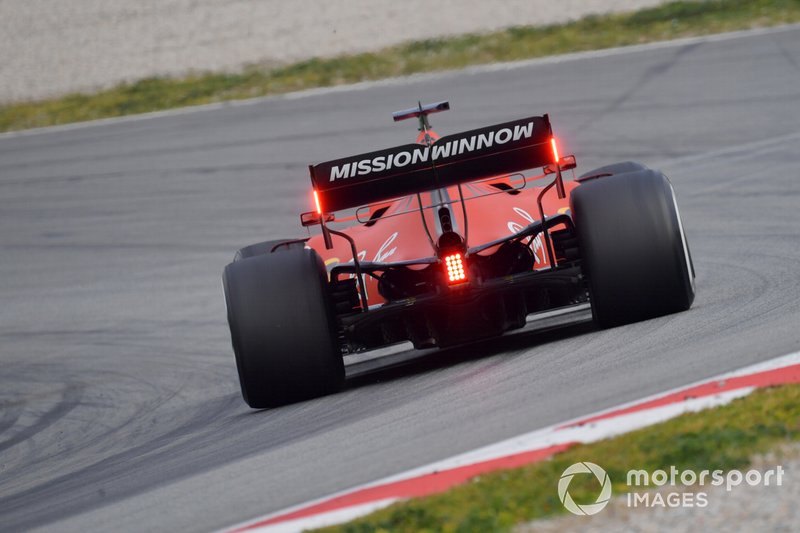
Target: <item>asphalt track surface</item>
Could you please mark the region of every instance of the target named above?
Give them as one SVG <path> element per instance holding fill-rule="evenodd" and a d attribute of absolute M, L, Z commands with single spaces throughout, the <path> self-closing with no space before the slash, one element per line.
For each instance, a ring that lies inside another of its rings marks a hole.
<path fill-rule="evenodd" d="M 0 530 L 43 528 L 63 531 L 211 530 L 570 418 L 800 349 L 800 28 L 774 32 L 506 69 L 478 70 L 160 117 L 0 139 Z M 619 160 L 636 159 L 664 169 L 675 185 L 698 276 L 696 305 L 688 312 L 604 332 L 583 326 L 556 334 L 528 335 L 437 354 L 351 380 L 346 392 L 276 410 L 250 411 L 240 398 L 225 320 L 219 273 L 238 246 L 268 238 L 298 235 L 298 212 L 308 208 L 307 163 L 407 142 L 415 134 L 410 123 L 392 125 L 389 112 L 415 103 L 449 98 L 454 110 L 434 117 L 441 134 L 549 111 L 564 152 L 576 152 L 581 169 Z"/>

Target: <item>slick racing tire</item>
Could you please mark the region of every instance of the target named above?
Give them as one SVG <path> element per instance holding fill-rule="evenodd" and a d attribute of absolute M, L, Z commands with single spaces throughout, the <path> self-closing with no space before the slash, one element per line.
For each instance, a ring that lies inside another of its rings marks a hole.
<path fill-rule="evenodd" d="M 253 408 L 273 407 L 319 396 L 340 390 L 344 380 L 344 363 L 338 345 L 325 268 L 319 255 L 313 250 L 293 246 L 283 252 L 257 255 L 228 264 L 224 271 L 223 280 L 231 337 L 243 396 L 246 403 Z"/>
<path fill-rule="evenodd" d="M 584 272 L 588 279 L 594 319 L 599 326 L 607 328 L 686 310 L 691 306 L 695 295 L 694 272 L 691 257 L 671 184 L 662 173 L 647 168 L 586 181 L 572 192 L 570 204 L 575 223 Z"/>
<path fill-rule="evenodd" d="M 647 170 L 647 167 L 640 163 L 631 161 L 626 161 L 608 165 L 594 169 L 581 175 L 577 180 L 586 180 L 599 177 L 602 177 L 636 171 Z"/>
<path fill-rule="evenodd" d="M 252 244 L 244 247 L 238 250 L 235 254 L 233 260 L 235 262 L 240 260 L 258 255 L 271 254 L 274 247 L 276 252 L 278 251 L 284 251 L 290 248 L 304 247 L 304 242 L 292 242 L 289 244 L 275 248 L 279 244 L 290 242 L 292 239 L 278 239 Z"/>

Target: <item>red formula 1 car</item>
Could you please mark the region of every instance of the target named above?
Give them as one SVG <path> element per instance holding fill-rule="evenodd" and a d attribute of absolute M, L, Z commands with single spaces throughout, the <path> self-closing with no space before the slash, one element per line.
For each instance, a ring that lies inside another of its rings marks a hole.
<path fill-rule="evenodd" d="M 523 328 L 529 320 L 557 310 L 566 317 L 572 309 L 590 309 L 599 327 L 610 327 L 688 309 L 694 298 L 694 270 L 671 184 L 662 173 L 633 162 L 613 163 L 566 182 L 562 173 L 576 168 L 575 156 L 560 156 L 548 115 L 536 116 L 444 137 L 431 130 L 427 115 L 450 108 L 446 101 L 394 113 L 394 120 L 418 118 L 420 133 L 415 143 L 309 166 L 315 210 L 301 215 L 302 226 L 320 226 L 321 234 L 311 238 L 262 242 L 239 249 L 223 276 L 230 329 L 244 399 L 252 408 L 274 406 L 334 392 L 344 384 L 344 356 L 410 340 L 416 348 L 453 346 Z"/>

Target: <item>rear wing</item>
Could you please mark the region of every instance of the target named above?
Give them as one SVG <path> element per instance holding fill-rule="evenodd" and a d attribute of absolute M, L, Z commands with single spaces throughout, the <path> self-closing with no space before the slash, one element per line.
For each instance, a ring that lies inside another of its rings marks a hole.
<path fill-rule="evenodd" d="M 318 203 L 318 211 L 328 213 L 498 175 L 523 171 L 558 162 L 548 114 L 513 121 L 443 137 L 431 145 L 410 144 L 321 163 L 309 166 L 312 183 Z"/>

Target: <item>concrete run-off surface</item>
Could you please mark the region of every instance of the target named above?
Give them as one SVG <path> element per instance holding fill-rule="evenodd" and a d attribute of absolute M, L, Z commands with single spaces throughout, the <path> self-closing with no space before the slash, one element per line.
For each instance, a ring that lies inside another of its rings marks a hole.
<path fill-rule="evenodd" d="M 252 63 L 271 65 L 322 56 L 371 50 L 409 40 L 471 32 L 483 32 L 516 25 L 537 25 L 563 22 L 589 14 L 630 10 L 658 4 L 664 0 L 564 0 L 557 2 L 545 0 L 445 0 L 434 3 L 421 0 L 397 2 L 390 0 L 238 0 L 222 2 L 218 0 L 73 0 L 58 2 L 46 0 L 0 0 L 0 102 L 39 99 L 74 91 L 89 91 L 156 75 L 181 75 L 190 71 L 233 70 Z"/>

